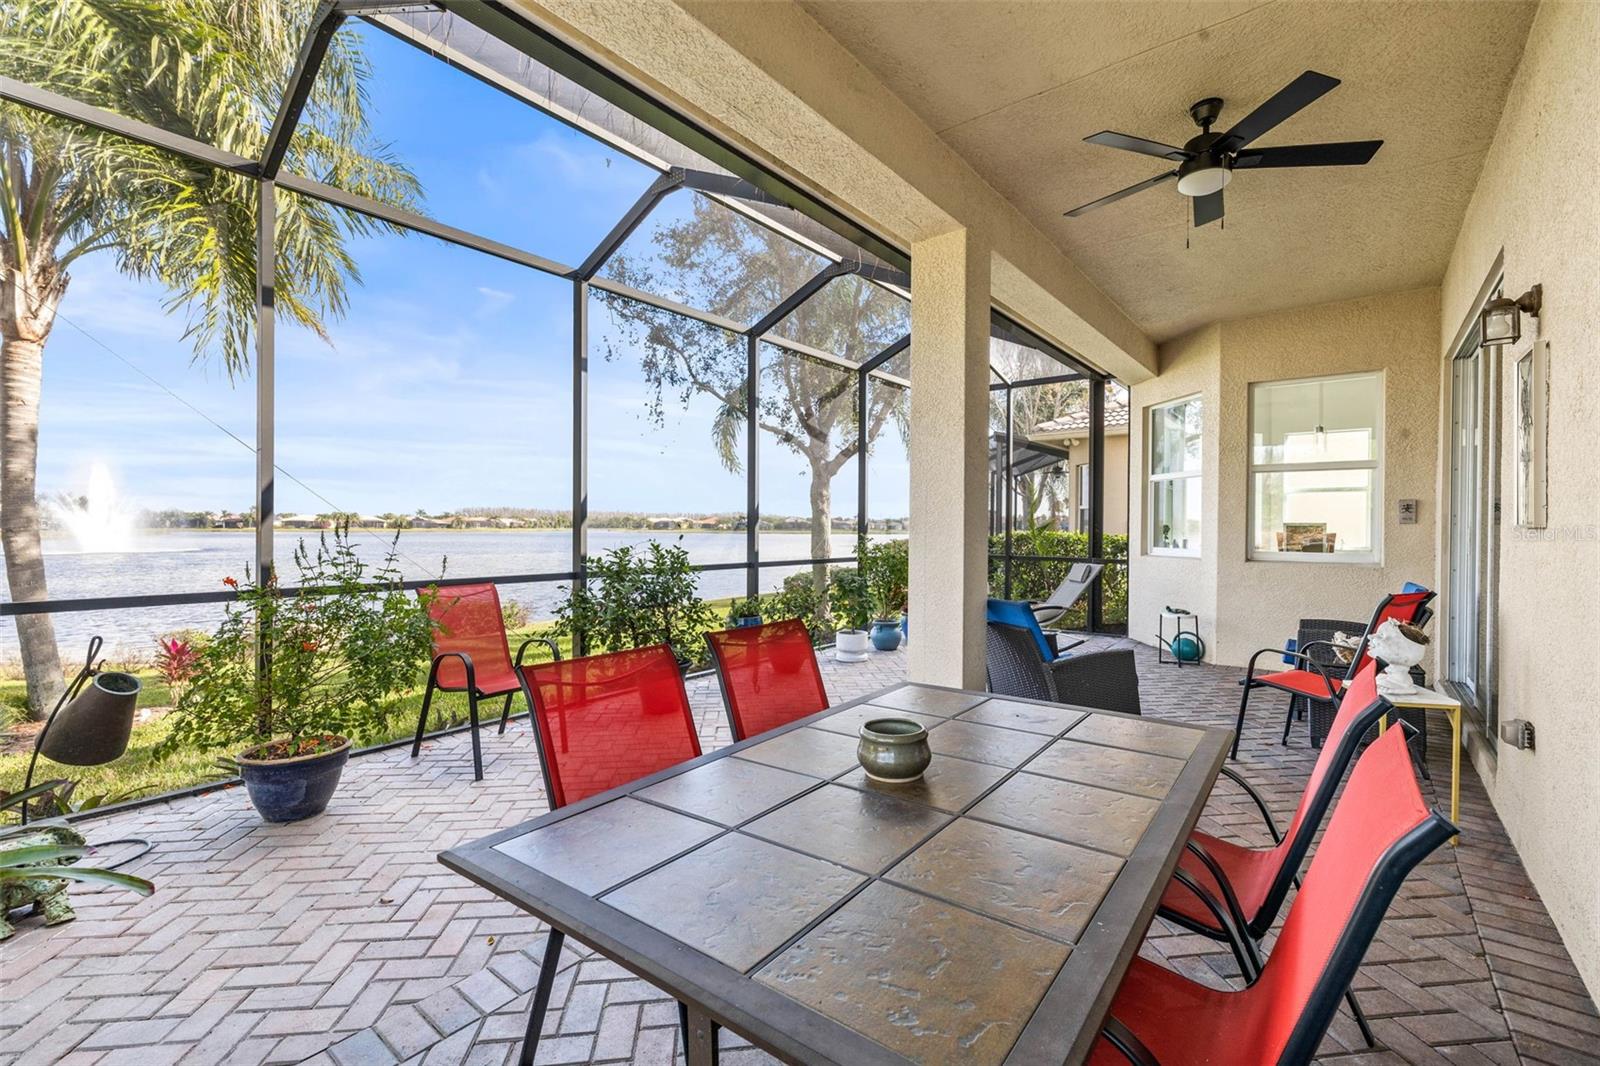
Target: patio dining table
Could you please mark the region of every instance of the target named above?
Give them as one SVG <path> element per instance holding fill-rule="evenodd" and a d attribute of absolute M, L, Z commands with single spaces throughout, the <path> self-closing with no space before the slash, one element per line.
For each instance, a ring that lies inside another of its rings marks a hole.
<path fill-rule="evenodd" d="M 972 691 L 906 684 L 866 696 L 442 853 L 440 862 L 654 984 L 687 1007 L 689 1066 L 715 1062 L 715 1022 L 787 1062 L 865 1066 L 914 1063 L 1073 1064 L 1085 1060 L 1223 762 L 1231 732 Z M 934 759 L 920 781 L 887 785 L 869 778 L 856 763 L 856 735 L 865 720 L 905 716 L 927 725 Z"/>

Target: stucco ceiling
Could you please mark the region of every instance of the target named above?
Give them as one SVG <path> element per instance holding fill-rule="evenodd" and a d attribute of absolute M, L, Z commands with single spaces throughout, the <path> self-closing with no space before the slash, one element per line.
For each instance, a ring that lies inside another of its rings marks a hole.
<path fill-rule="evenodd" d="M 1514 0 L 1413 3 L 1292 0 L 997 3 L 912 0 L 800 0 L 813 17 L 1061 247 L 1154 339 L 1165 339 L 1210 321 L 1439 282 L 1523 47 L 1535 4 Z M 1367 167 L 1241 172 L 1226 190 L 1226 225 L 1190 230 L 1188 203 L 1171 185 L 1146 191 L 1073 220 L 1061 212 L 1163 171 L 1163 161 L 1084 143 L 1081 138 L 1106 128 L 1180 145 L 1197 131 L 1186 114 L 1189 103 L 1211 95 L 1225 98 L 1224 130 L 1306 68 L 1331 74 L 1344 84 L 1256 142 L 1256 146 L 1379 138 L 1386 144 Z"/>

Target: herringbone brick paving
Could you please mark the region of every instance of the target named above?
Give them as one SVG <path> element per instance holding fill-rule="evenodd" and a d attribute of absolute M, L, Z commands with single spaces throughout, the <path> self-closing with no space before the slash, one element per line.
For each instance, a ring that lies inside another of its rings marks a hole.
<path fill-rule="evenodd" d="M 415 763 L 403 748 L 354 760 L 327 815 L 291 826 L 262 825 L 239 789 L 91 821 L 92 837 L 146 835 L 157 849 L 131 868 L 161 886 L 148 900 L 107 891 L 79 891 L 77 921 L 47 930 L 28 920 L 3 948 L 0 1062 L 157 1066 L 162 1063 L 462 1064 L 500 1066 L 513 1061 L 544 940 L 538 923 L 438 866 L 437 851 L 543 812 L 543 789 L 528 725 L 518 721 L 505 737 L 485 737 L 485 781 L 473 783 L 467 739 L 460 734 L 434 741 Z M 1476 778 L 1469 771 L 1462 788 L 1464 837 L 1460 848 L 1436 855 L 1407 883 L 1369 953 L 1356 988 L 1382 1046 L 1368 1050 L 1347 1014 L 1336 1020 L 1318 1061 L 1346 1066 L 1600 1062 L 1600 1019 Z M 661 992 L 569 941 L 540 1049 L 539 1063 L 672 1063 L 677 1054 L 676 1008 Z M 1158 666 L 1152 651 L 1139 647 L 1145 713 L 1231 726 L 1237 699 L 1236 669 Z M 1247 728 L 1240 768 L 1265 791 L 1281 822 L 1291 813 L 1314 757 L 1302 730 L 1281 748 L 1265 701 Z M 1157 922 L 1144 950 L 1188 975 L 1215 983 L 1235 978 L 1231 955 Z M 903 676 L 904 653 L 887 653 L 855 666 L 823 663 L 829 692 L 837 703 L 891 684 Z M 1253 807 L 1223 784 L 1201 823 L 1208 831 L 1257 844 L 1268 840 Z M 691 681 L 691 695 L 707 750 L 730 739 L 713 680 Z M 1440 799 L 1448 778 L 1447 731 L 1434 729 L 1429 757 Z M 725 1032 L 723 1062 L 738 1066 L 772 1060 Z"/>

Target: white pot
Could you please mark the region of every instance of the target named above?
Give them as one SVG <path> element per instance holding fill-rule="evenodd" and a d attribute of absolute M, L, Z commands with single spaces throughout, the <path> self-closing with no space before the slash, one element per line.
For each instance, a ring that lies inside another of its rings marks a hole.
<path fill-rule="evenodd" d="M 835 659 L 841 662 L 859 662 L 866 661 L 869 655 L 869 633 L 865 630 L 846 629 L 836 632 Z"/>

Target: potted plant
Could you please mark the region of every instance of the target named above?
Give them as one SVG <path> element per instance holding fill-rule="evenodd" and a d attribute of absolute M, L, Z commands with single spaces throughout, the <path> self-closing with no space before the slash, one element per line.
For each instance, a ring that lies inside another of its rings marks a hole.
<path fill-rule="evenodd" d="M 156 887 L 145 879 L 107 869 L 77 865 L 77 861 L 93 851 L 82 835 L 62 818 L 53 818 L 24 825 L 16 824 L 0 827 L 0 941 L 6 940 L 16 931 L 8 919 L 12 910 L 31 904 L 33 914 L 41 915 L 46 926 L 72 921 L 75 916 L 68 894 L 72 882 L 94 882 L 128 889 L 147 897 Z M 0 798 L 0 810 L 23 807 L 47 795 L 65 796 L 64 781 L 50 781 Z"/>
<path fill-rule="evenodd" d="M 375 731 L 391 714 L 387 701 L 414 684 L 429 659 L 434 623 L 426 610 L 431 592 L 412 597 L 402 588 L 395 541 L 377 568 L 362 562 L 349 542 L 347 526 L 320 537 L 313 551 L 302 541 L 293 553 L 300 588 L 286 591 L 274 575 L 264 580 L 223 580 L 239 593 L 213 636 L 199 649 L 190 681 L 169 717 L 174 725 L 159 752 L 244 744 L 235 761 L 257 811 L 269 822 L 296 821 L 322 812 L 332 797 L 357 732 Z"/>
<path fill-rule="evenodd" d="M 870 591 L 869 596 L 873 617 L 870 630 L 870 639 L 873 646 L 880 651 L 893 651 L 899 647 L 902 637 L 898 605 L 877 591 Z"/>
<path fill-rule="evenodd" d="M 582 643 L 588 652 L 619 650 L 668 643 L 683 670 L 706 659 L 704 632 L 716 626 L 716 614 L 699 598 L 696 578 L 687 551 L 680 546 L 651 542 L 641 553 L 626 545 L 587 560 L 588 583 L 571 586 L 556 612 L 556 631 Z"/>
<path fill-rule="evenodd" d="M 908 593 L 908 574 L 909 566 L 908 543 L 900 540 L 869 544 L 863 539 L 857 546 L 858 567 L 866 582 L 873 615 L 871 638 L 874 647 L 886 652 L 898 648 L 902 638 L 901 615 Z"/>
<path fill-rule="evenodd" d="M 727 621 L 731 628 L 747 628 L 761 625 L 763 620 L 762 613 L 762 602 L 759 596 L 735 599 L 730 606 Z"/>
<path fill-rule="evenodd" d="M 835 658 L 842 662 L 863 662 L 868 656 L 868 627 L 871 621 L 872 608 L 867 580 L 859 569 L 841 569 L 832 574 L 829 603 L 839 624 L 835 642 Z"/>

